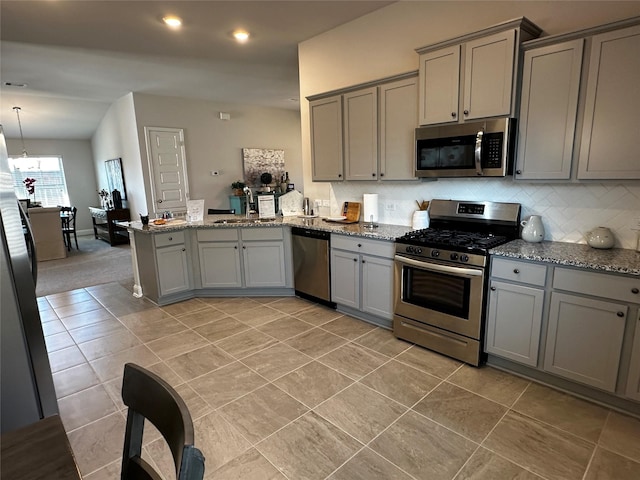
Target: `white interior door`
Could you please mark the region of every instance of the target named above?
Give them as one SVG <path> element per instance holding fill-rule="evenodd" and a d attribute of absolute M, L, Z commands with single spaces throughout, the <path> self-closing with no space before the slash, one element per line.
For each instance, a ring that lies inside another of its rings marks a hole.
<path fill-rule="evenodd" d="M 184 138 L 184 129 L 153 127 L 145 127 L 152 199 L 154 212 L 162 212 L 166 210 L 186 210 L 186 201 L 189 197 L 185 157 Z"/>

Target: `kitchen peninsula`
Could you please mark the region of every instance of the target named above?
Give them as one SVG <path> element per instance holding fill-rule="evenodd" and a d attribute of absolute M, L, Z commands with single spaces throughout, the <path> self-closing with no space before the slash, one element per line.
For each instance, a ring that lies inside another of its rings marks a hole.
<path fill-rule="evenodd" d="M 389 243 L 412 229 L 408 226 L 382 225 L 374 229 L 368 229 L 362 224 L 343 224 L 325 221 L 319 218 L 280 217 L 274 220 L 250 219 L 232 215 L 208 215 L 202 222 L 171 221 L 161 226 L 149 225 L 143 226 L 141 222 L 131 222 L 126 224 L 132 239 L 132 256 L 134 264 L 134 295 L 147 297 L 161 306 L 194 297 L 233 296 L 294 296 L 290 226 L 304 227 L 346 236 L 354 236 L 376 241 Z"/>

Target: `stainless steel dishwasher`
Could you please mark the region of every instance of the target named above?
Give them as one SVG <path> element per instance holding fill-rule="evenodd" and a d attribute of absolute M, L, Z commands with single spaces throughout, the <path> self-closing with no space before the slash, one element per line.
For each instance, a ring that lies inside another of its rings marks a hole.
<path fill-rule="evenodd" d="M 297 295 L 326 305 L 335 308 L 335 303 L 331 302 L 330 269 L 329 253 L 330 241 L 330 233 L 297 227 L 291 227 L 294 270 L 294 287 Z"/>

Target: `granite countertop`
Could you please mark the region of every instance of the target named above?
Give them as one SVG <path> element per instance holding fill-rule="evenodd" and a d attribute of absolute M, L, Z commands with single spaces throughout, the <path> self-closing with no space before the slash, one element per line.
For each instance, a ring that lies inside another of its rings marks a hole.
<path fill-rule="evenodd" d="M 366 228 L 363 222 L 352 224 L 344 224 L 333 222 L 328 222 L 321 218 L 279 217 L 273 220 L 258 219 L 254 216 L 250 219 L 235 215 L 206 215 L 203 221 L 197 222 L 188 222 L 183 219 L 168 220 L 167 224 L 158 226 L 151 224 L 144 227 L 140 221 L 124 222 L 116 222 L 121 226 L 125 227 L 135 232 L 151 234 L 182 230 L 188 228 L 192 229 L 205 228 L 259 228 L 273 226 L 303 227 L 325 232 L 363 237 L 382 240 L 393 240 L 414 229 L 408 226 L 381 224 L 375 229 Z M 237 223 L 214 223 L 220 220 L 242 220 Z"/>
<path fill-rule="evenodd" d="M 529 260 L 610 272 L 634 275 L 640 276 L 640 253 L 634 250 L 617 248 L 609 249 L 596 249 L 584 244 L 545 241 L 538 243 L 530 243 L 523 240 L 515 240 L 490 250 L 490 254 L 498 256 Z"/>

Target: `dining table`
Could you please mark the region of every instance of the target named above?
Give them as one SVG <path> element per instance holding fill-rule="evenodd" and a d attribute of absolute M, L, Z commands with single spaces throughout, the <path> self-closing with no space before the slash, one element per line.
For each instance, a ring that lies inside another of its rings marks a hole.
<path fill-rule="evenodd" d="M 52 415 L 24 427 L 0 435 L 0 478 L 5 479 L 36 480 L 54 479 L 59 480 L 80 480 L 81 476 L 62 422 L 59 415 Z"/>

